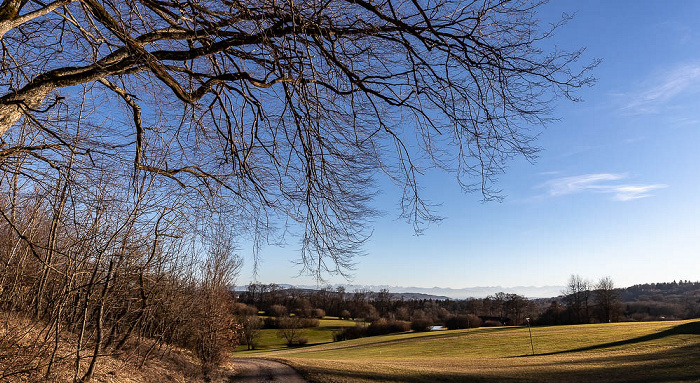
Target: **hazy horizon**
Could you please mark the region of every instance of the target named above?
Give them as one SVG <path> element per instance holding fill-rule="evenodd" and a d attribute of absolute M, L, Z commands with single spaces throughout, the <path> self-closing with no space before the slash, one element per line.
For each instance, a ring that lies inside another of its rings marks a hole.
<path fill-rule="evenodd" d="M 262 284 L 270 284 L 274 283 L 284 288 L 319 289 L 329 287 L 334 289 L 340 286 L 344 286 L 347 293 L 351 293 L 355 290 L 361 290 L 365 289 L 373 292 L 377 292 L 382 289 L 386 289 L 393 293 L 418 293 L 439 296 L 444 296 L 452 299 L 483 298 L 498 292 L 513 293 L 521 295 L 527 298 L 553 298 L 562 295 L 567 286 L 561 285 L 533 286 L 470 286 L 458 288 L 451 288 L 436 286 L 429 287 L 413 286 L 373 285 L 351 284 L 313 285 L 278 283 L 270 282 Z M 250 282 L 243 284 L 237 284 L 234 286 L 236 291 L 245 291 L 247 286 Z M 648 283 L 671 283 L 674 281 L 649 281 Z M 615 286 L 618 288 L 627 288 L 632 286 Z M 692 279 L 691 282 L 697 282 Z"/>

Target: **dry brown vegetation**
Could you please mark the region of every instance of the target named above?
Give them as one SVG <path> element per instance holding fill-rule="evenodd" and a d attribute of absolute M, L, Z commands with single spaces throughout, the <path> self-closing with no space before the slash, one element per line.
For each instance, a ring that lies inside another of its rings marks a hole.
<path fill-rule="evenodd" d="M 153 340 L 130 341 L 119 351 L 109 350 L 102 355 L 94 370 L 92 380 L 98 382 L 123 383 L 155 383 L 159 382 L 176 383 L 208 381 L 215 382 L 226 382 L 235 372 L 230 363 L 225 363 L 210 372 L 206 378 L 203 373 L 201 360 L 192 351 Z M 75 369 L 75 334 L 65 332 L 61 333 L 58 342 L 54 339 L 50 339 L 51 344 L 56 346 L 54 362 L 50 374 L 46 374 L 46 364 L 55 348 L 46 347 L 46 327 L 41 323 L 9 313 L 1 313 L 0 318 L 0 372 L 3 376 L 2 381 L 10 383 L 41 382 L 68 382 L 73 381 Z M 81 361 L 81 370 L 87 370 L 90 360 Z"/>
<path fill-rule="evenodd" d="M 202 373 L 207 374 L 223 361 L 226 351 L 237 345 L 239 327 L 232 313 L 232 297 L 228 290 L 239 264 L 226 231 L 219 231 L 193 251 L 181 249 L 184 239 L 167 213 L 146 218 L 152 211 L 140 209 L 140 202 L 119 198 L 121 191 L 108 185 L 96 185 L 100 198 L 96 201 L 87 195 L 86 184 L 67 183 L 57 189 L 50 189 L 43 199 L 19 189 L 17 182 L 24 174 L 6 174 L 5 180 L 15 180 L 8 189 L 10 198 L 0 200 L 6 219 L 0 223 L 0 287 L 0 312 L 3 328 L 0 340 L 0 379 L 53 379 L 84 382 L 91 380 L 100 365 L 114 355 L 125 356 L 124 361 L 142 367 L 149 358 L 175 346 L 192 350 Z M 84 206 L 93 201 L 98 207 Z"/>

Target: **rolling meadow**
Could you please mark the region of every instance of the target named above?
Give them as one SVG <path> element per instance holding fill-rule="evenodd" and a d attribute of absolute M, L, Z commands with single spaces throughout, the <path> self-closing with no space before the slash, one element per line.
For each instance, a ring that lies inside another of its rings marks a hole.
<path fill-rule="evenodd" d="M 235 352 L 235 357 L 260 357 L 276 359 L 291 365 L 312 382 L 577 382 L 700 382 L 700 321 L 635 322 L 539 327 L 532 328 L 532 345 L 527 327 L 499 327 L 457 330 L 443 330 L 386 335 L 331 343 L 332 331 L 348 323 L 325 318 L 319 327 L 308 333 L 309 347 L 288 347 L 275 337 L 273 330 L 263 330 L 259 350 Z"/>

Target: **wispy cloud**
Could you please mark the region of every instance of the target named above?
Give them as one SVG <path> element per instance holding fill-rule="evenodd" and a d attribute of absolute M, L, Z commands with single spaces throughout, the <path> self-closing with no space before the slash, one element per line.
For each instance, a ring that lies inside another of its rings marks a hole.
<path fill-rule="evenodd" d="M 577 193 L 590 192 L 612 194 L 613 199 L 619 201 L 628 201 L 652 196 L 651 191 L 668 187 L 664 184 L 627 184 L 621 181 L 629 177 L 625 174 L 599 173 L 557 178 L 550 180 L 537 187 L 547 189 L 547 194 L 554 197 L 559 196 Z"/>
<path fill-rule="evenodd" d="M 676 42 L 677 44 L 684 45 L 690 43 L 695 39 L 697 34 L 693 32 L 695 29 L 683 23 L 675 21 L 665 21 L 653 26 L 661 32 L 667 35 L 669 42 Z"/>
<path fill-rule="evenodd" d="M 657 113 L 679 95 L 692 91 L 694 92 L 700 90 L 700 64 L 687 64 L 657 75 L 653 78 L 647 81 L 639 90 L 617 95 L 624 98 L 624 104 L 622 110 L 628 113 L 637 114 L 644 114 Z"/>
<path fill-rule="evenodd" d="M 653 190 L 668 187 L 664 184 L 655 184 L 653 185 L 629 185 L 613 186 L 611 190 L 615 191 L 615 199 L 621 201 L 626 201 L 648 197 L 653 196 L 649 192 Z"/>

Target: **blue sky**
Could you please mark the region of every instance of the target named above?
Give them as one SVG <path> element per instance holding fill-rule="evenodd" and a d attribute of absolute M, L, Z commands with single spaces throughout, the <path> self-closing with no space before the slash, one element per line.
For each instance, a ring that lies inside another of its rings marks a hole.
<path fill-rule="evenodd" d="M 462 194 L 452 175 L 431 174 L 422 181 L 427 199 L 442 204 L 436 212 L 446 218 L 442 223 L 430 226 L 421 236 L 415 236 L 412 226 L 397 218 L 398 194 L 387 185 L 375 204 L 386 213 L 376 220 L 374 234 L 365 247 L 367 255 L 358 259 L 352 283 L 457 288 L 474 286 L 563 285 L 571 273 L 592 279 L 610 275 L 618 286 L 685 279 L 700 280 L 700 54 L 700 2 L 602 1 L 556 1 L 544 6 L 539 14 L 543 22 L 553 21 L 564 12 L 576 14 L 574 20 L 559 31 L 553 42 L 565 50 L 587 46 L 586 57 L 604 60 L 594 73 L 599 80 L 593 88 L 581 90 L 582 103 L 556 102 L 555 116 L 561 118 L 544 129 L 537 144 L 544 149 L 535 164 L 515 159 L 497 184 L 505 198 L 502 202 L 480 203 L 480 194 Z M 298 257 L 298 246 L 291 244 L 285 247 L 263 247 L 257 281 L 268 283 L 315 284 L 314 278 L 296 277 L 298 269 L 290 263 Z M 242 285 L 253 279 L 250 258 L 238 281 Z M 345 283 L 342 278 L 329 277 L 329 283 Z"/>

